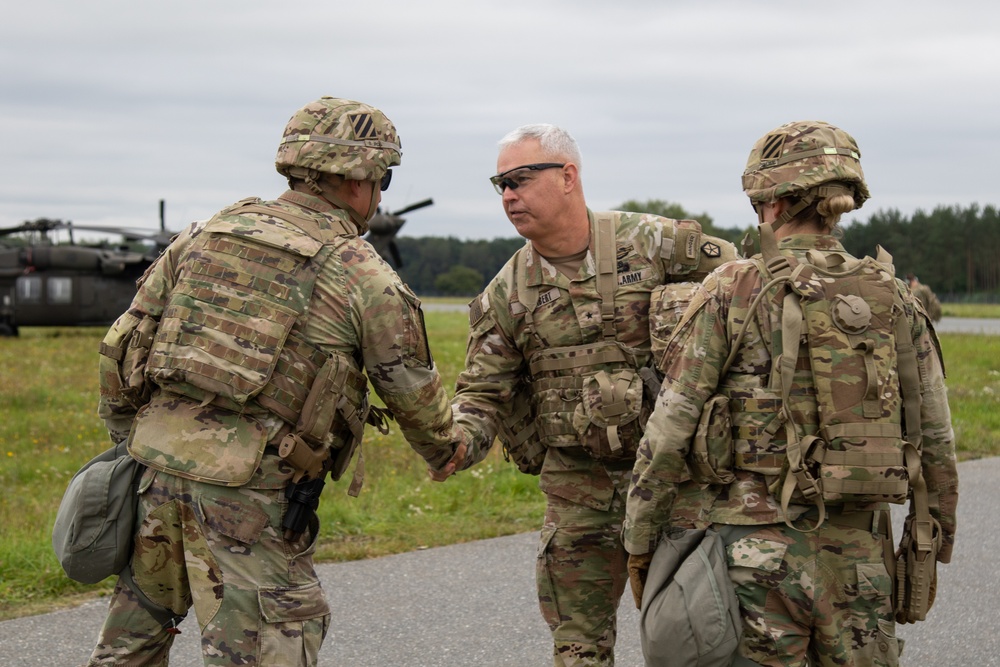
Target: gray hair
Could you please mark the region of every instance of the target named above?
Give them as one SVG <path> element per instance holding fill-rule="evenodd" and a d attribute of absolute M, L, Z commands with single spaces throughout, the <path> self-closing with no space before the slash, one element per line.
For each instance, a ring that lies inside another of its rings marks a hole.
<path fill-rule="evenodd" d="M 572 136 L 565 130 L 554 125 L 545 123 L 524 125 L 508 133 L 497 143 L 501 151 L 510 146 L 531 139 L 539 141 L 541 148 L 553 158 L 566 159 L 575 164 L 582 171 L 582 157 L 578 145 Z"/>

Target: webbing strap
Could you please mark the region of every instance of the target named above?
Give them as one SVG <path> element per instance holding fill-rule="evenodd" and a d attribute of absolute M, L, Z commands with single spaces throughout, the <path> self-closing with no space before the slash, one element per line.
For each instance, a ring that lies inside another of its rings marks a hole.
<path fill-rule="evenodd" d="M 232 212 L 236 214 L 251 213 L 257 213 L 280 219 L 297 227 L 313 239 L 322 240 L 323 236 L 315 220 L 288 210 L 272 208 L 258 204 L 247 204 Z M 333 232 L 338 235 L 357 235 L 357 229 L 350 228 L 345 221 L 339 218 L 327 216 Z M 333 203 L 339 206 L 340 202 L 334 201 Z M 348 213 L 352 213 L 350 209 L 346 209 Z"/>
<path fill-rule="evenodd" d="M 545 372 L 555 372 L 595 366 L 599 364 L 614 363 L 630 363 L 631 361 L 622 348 L 616 344 L 596 347 L 592 350 L 584 353 L 579 348 L 588 346 L 573 346 L 573 357 L 535 359 L 530 362 L 529 370 L 533 377 Z"/>
<path fill-rule="evenodd" d="M 597 271 L 597 289 L 601 304 L 601 314 L 604 340 L 616 340 L 614 296 L 617 285 L 617 259 L 615 251 L 615 236 L 612 216 L 608 213 L 601 213 L 596 215 L 597 238 L 595 245 L 595 260 Z"/>

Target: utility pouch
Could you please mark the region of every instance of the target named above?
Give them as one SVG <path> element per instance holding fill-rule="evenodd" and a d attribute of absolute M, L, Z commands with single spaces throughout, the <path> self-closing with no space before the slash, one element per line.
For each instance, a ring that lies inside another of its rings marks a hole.
<path fill-rule="evenodd" d="M 937 557 L 941 544 L 941 528 L 937 520 L 931 517 L 926 521 L 918 521 L 913 514 L 905 520 L 903 534 L 896 556 L 896 597 L 894 608 L 897 623 L 906 624 L 924 620 L 935 599 L 937 580 Z"/>
<path fill-rule="evenodd" d="M 260 464 L 268 437 L 267 430 L 252 415 L 236 413 L 209 405 L 202 406 L 188 398 L 164 392 L 154 398 L 137 413 L 128 440 L 128 451 L 137 460 L 154 469 L 197 481 L 226 486 L 241 486 L 247 483 Z"/>
<path fill-rule="evenodd" d="M 643 380 L 638 373 L 630 369 L 620 369 L 613 371 L 602 370 L 584 377 L 581 392 L 581 400 L 574 415 L 574 424 L 580 433 L 584 445 L 591 449 L 591 453 L 597 460 L 614 460 L 634 456 L 636 446 L 641 436 L 641 429 L 646 421 L 637 422 L 644 412 Z M 591 425 L 604 429 L 607 438 L 597 438 L 591 431 Z"/>
<path fill-rule="evenodd" d="M 545 458 L 546 450 L 538 435 L 527 387 L 523 386 L 514 395 L 509 416 L 500 420 L 498 434 L 501 443 L 504 460 L 513 462 L 521 472 L 533 475 L 539 475 Z"/>
<path fill-rule="evenodd" d="M 733 464 L 732 420 L 729 408 L 729 398 L 717 393 L 705 403 L 692 443 L 688 464 L 692 479 L 698 484 L 729 484 L 734 481 Z"/>
<path fill-rule="evenodd" d="M 149 401 L 151 389 L 145 382 L 145 375 L 146 365 L 158 324 L 157 320 L 147 315 L 143 317 L 129 339 L 122 363 L 122 394 L 135 405 L 142 405 Z"/>

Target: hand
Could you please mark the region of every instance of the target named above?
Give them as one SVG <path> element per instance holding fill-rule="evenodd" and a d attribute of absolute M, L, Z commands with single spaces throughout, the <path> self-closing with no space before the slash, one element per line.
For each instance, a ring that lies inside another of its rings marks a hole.
<path fill-rule="evenodd" d="M 631 588 L 635 603 L 637 609 L 641 609 L 642 596 L 651 561 L 653 556 L 652 552 L 638 555 L 629 555 L 627 567 Z"/>
<path fill-rule="evenodd" d="M 465 443 L 461 441 L 456 448 L 453 456 L 445 466 L 438 471 L 428 467 L 428 473 L 432 480 L 440 482 L 444 481 L 458 470 L 464 461 L 467 448 Z"/>

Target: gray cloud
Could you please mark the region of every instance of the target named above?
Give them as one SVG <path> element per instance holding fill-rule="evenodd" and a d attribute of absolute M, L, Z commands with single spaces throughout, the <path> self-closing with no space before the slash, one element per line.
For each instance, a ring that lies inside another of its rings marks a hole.
<path fill-rule="evenodd" d="M 757 136 L 790 119 L 819 118 L 842 126 L 858 138 L 873 197 L 859 216 L 881 209 L 998 203 L 991 166 L 1000 146 L 1000 122 L 996 114 L 1000 60 L 1000 9 L 994 3 L 913 1 L 812 3 L 778 0 L 767 2 L 607 2 L 579 1 L 480 3 L 459 1 L 335 3 L 307 0 L 287 6 L 219 0 L 155 3 L 36 0 L 0 26 L 0 151 L 0 227 L 43 216 L 70 219 L 81 224 L 136 224 L 155 228 L 158 199 L 167 199 L 167 224 L 176 229 L 246 195 L 273 197 L 284 188 L 271 163 L 282 128 L 294 109 L 324 93 L 363 100 L 383 108 L 400 129 L 405 157 L 383 202 L 391 210 L 430 196 L 436 205 L 411 215 L 406 234 L 486 238 L 514 235 L 486 178 L 495 170 L 496 140 L 523 122 L 553 122 L 571 130 L 583 150 L 585 191 L 593 208 L 612 207 L 627 199 L 667 198 L 695 213 L 708 212 L 721 226 L 747 226 L 754 218 L 738 185 L 747 152 Z"/>

